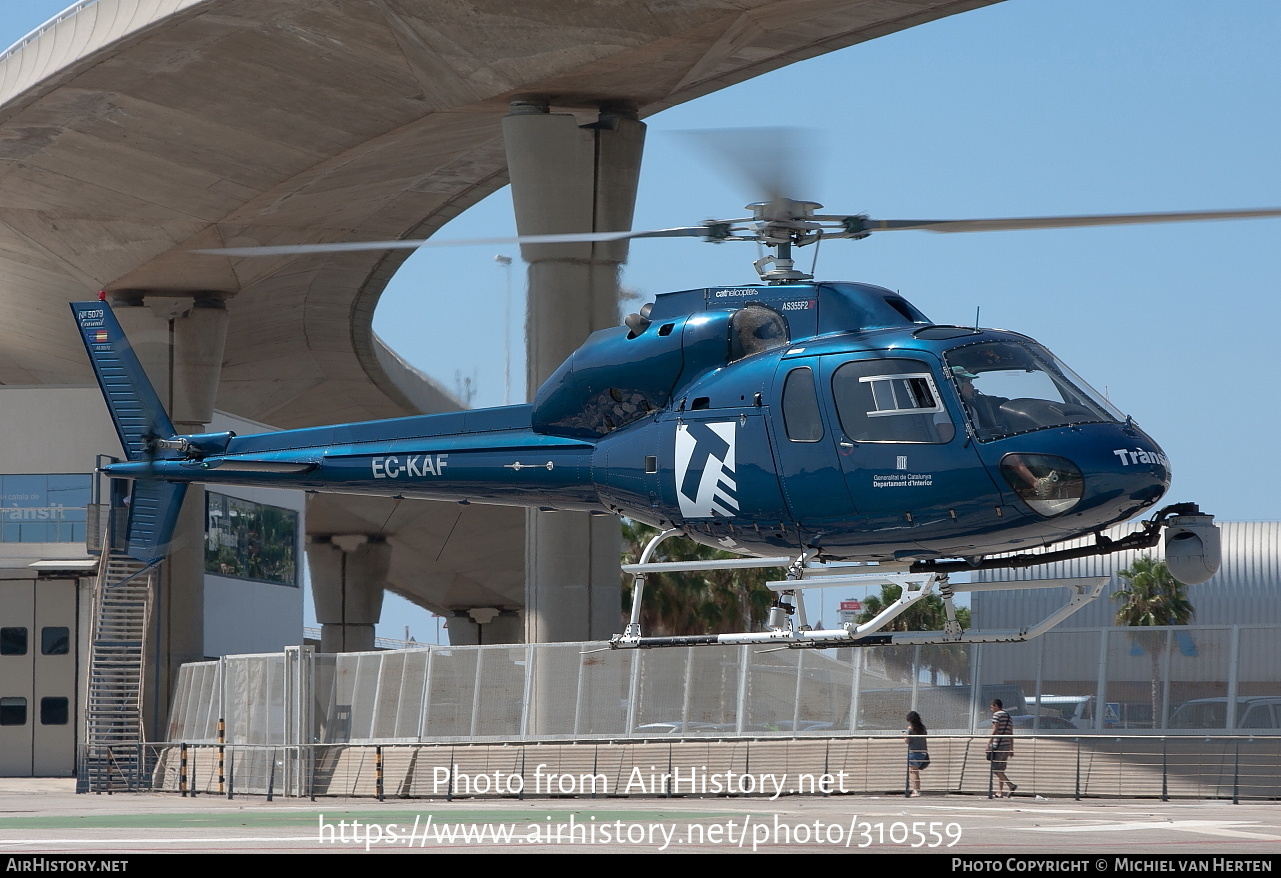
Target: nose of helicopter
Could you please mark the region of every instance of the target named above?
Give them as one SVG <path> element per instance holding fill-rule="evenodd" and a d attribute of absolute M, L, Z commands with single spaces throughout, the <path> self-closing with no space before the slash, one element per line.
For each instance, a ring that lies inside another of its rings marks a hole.
<path fill-rule="evenodd" d="M 1118 499 L 1139 503 L 1143 506 L 1154 505 L 1170 487 L 1171 470 L 1168 458 L 1156 443 L 1143 433 L 1133 437 L 1125 437 L 1136 441 L 1120 444 L 1110 449 L 1110 478 L 1101 478 L 1099 488 L 1105 492 L 1114 484 Z"/>
<path fill-rule="evenodd" d="M 1169 460 L 1156 443 L 1136 429 L 1117 429 L 1103 428 L 1087 438 L 1078 434 L 1069 447 L 1046 447 L 1036 452 L 1010 452 L 1001 457 L 999 467 L 1002 477 L 1020 499 L 1036 513 L 1048 519 L 1064 515 L 1097 517 L 1101 521 L 1112 521 L 1135 514 L 1159 501 L 1170 485 Z"/>

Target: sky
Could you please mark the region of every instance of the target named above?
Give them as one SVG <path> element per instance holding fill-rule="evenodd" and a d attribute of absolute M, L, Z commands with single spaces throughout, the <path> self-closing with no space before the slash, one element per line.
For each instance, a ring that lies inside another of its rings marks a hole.
<path fill-rule="evenodd" d="M 793 160 L 807 186 L 793 197 L 820 201 L 833 213 L 867 213 L 876 218 L 952 218 L 1281 207 L 1281 4 L 1271 0 L 1008 0 L 788 67 L 651 117 L 634 227 L 661 228 L 743 215 L 743 205 L 758 198 L 729 167 L 691 146 L 685 131 L 782 126 L 805 130 Z M 1172 461 L 1174 481 L 1166 502 L 1193 501 L 1222 520 L 1275 520 L 1281 471 L 1272 467 L 1278 435 L 1276 333 L 1281 326 L 1281 219 L 1154 226 L 946 235 L 905 231 L 822 245 L 817 278 L 871 282 L 899 291 L 938 323 L 981 324 L 1026 333 L 1046 345 L 1155 438 Z M 494 256 L 519 254 L 513 246 L 426 250 L 408 261 L 389 285 L 375 315 L 375 329 L 395 350 L 450 389 L 472 383 L 474 406 L 504 402 L 504 338 L 511 340 L 511 401 L 520 401 L 523 379 L 523 273 L 519 260 L 508 270 Z M 623 284 L 639 296 L 629 310 L 667 290 L 754 282 L 755 247 L 678 239 L 633 241 Z M 436 238 L 492 237 L 516 233 L 505 188 L 446 226 Z M 67 6 L 63 0 L 0 0 L 0 45 L 7 45 Z M 432 640 L 437 623 L 397 598 L 387 604 L 379 635 Z M 509 270 L 515 305 L 509 333 L 500 324 Z M 809 250 L 797 262 L 808 270 Z"/>

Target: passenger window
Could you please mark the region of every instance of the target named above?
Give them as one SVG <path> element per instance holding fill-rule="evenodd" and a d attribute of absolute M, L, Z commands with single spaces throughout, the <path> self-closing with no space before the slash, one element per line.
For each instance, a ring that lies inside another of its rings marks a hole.
<path fill-rule="evenodd" d="M 854 441 L 941 444 L 951 441 L 957 432 L 943 404 L 928 364 L 921 361 L 901 359 L 850 362 L 838 368 L 833 376 L 832 387 L 840 423 L 848 438 Z"/>
<path fill-rule="evenodd" d="M 823 438 L 824 432 L 812 370 L 808 366 L 790 371 L 785 380 L 782 398 L 783 417 L 787 436 L 791 441 L 804 442 L 817 442 Z"/>

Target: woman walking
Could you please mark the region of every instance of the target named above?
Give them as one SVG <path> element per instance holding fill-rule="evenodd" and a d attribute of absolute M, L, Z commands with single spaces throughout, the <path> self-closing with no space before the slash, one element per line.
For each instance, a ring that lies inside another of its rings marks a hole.
<path fill-rule="evenodd" d="M 906 740 L 908 745 L 907 762 L 908 784 L 909 788 L 908 797 L 919 797 L 921 784 L 920 772 L 930 764 L 930 760 L 927 747 L 927 730 L 919 714 L 914 710 L 907 714 Z"/>

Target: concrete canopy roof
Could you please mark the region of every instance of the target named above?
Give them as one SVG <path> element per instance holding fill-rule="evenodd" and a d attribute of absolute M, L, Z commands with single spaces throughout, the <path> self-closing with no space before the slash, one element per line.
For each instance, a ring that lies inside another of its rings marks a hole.
<path fill-rule="evenodd" d="M 197 247 L 425 236 L 506 182 L 500 123 L 514 95 L 537 93 L 568 107 L 623 100 L 637 104 L 642 116 L 805 58 L 990 3 L 995 0 L 544 0 L 516 4 L 497 0 L 272 0 L 85 0 L 0 60 L 0 297 L 10 318 L 0 328 L 0 383 L 83 383 L 89 375 L 63 304 L 99 290 L 211 291 L 230 296 L 231 323 L 217 407 L 282 428 L 404 414 L 449 403 L 377 345 L 370 324 L 379 293 L 406 253 L 240 260 L 190 254 Z"/>
<path fill-rule="evenodd" d="M 0 57 L 0 306 L 0 384 L 87 384 L 91 375 L 64 303 L 92 296 L 99 290 L 210 294 L 225 298 L 231 314 L 216 408 L 281 429 L 451 409 L 457 404 L 381 344 L 370 327 L 378 297 L 408 251 L 236 260 L 190 253 L 195 248 L 426 236 L 507 182 L 500 123 L 514 97 L 540 94 L 559 107 L 590 108 L 621 100 L 637 106 L 642 117 L 785 65 L 999 0 L 429 0 L 84 0 Z M 308 502 L 309 532 L 382 532 L 396 544 L 388 586 L 430 607 L 523 604 L 523 557 L 485 550 L 498 542 L 520 545 L 522 510 L 423 503 L 329 496 Z"/>

